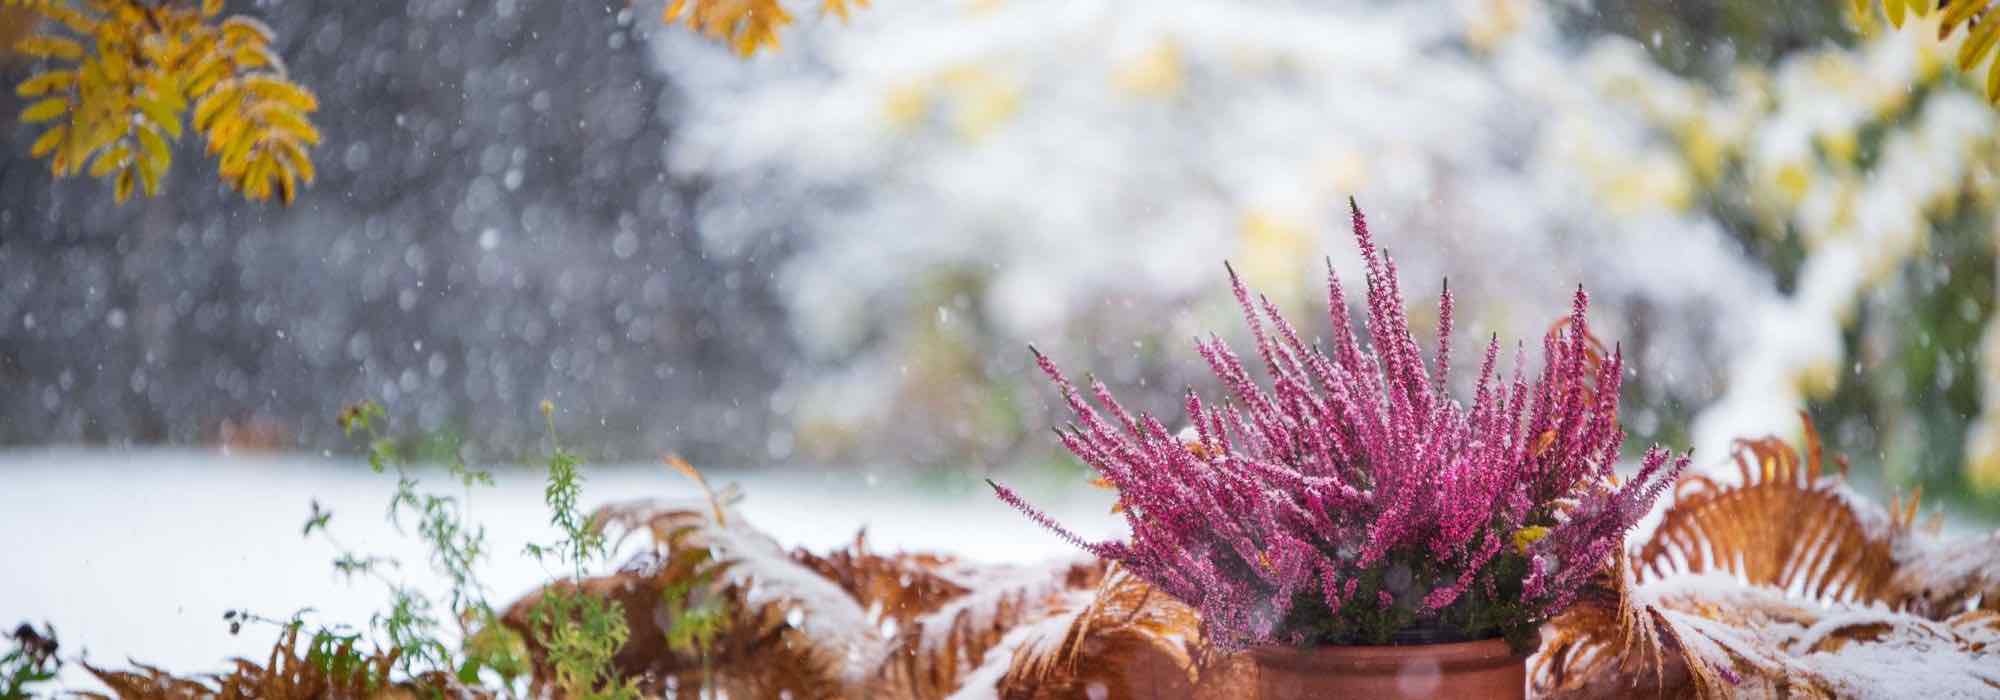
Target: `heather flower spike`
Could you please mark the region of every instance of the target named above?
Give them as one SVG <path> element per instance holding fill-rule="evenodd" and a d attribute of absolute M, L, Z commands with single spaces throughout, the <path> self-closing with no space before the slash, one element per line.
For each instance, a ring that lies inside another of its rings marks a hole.
<path fill-rule="evenodd" d="M 1384 643 L 1415 629 L 1461 638 L 1524 635 L 1571 603 L 1580 587 L 1622 546 L 1624 535 L 1688 463 L 1655 446 L 1643 456 L 1637 476 L 1617 486 L 1612 475 L 1625 436 L 1616 418 L 1623 357 L 1615 346 L 1607 355 L 1588 332 L 1587 294 L 1579 287 L 1569 316 L 1543 339 L 1544 364 L 1531 384 L 1519 349 L 1510 381 L 1499 373 L 1500 338 L 1487 342 L 1469 406 L 1449 396 L 1450 335 L 1454 308 L 1448 285 L 1439 301 L 1439 336 L 1428 361 L 1408 325 L 1393 259 L 1376 248 L 1357 205 L 1352 229 L 1366 269 L 1366 343 L 1350 322 L 1342 285 L 1328 262 L 1331 344 L 1307 343 L 1269 300 L 1256 296 L 1226 267 L 1269 385 L 1260 385 L 1233 350 L 1218 338 L 1196 339 L 1195 347 L 1230 396 L 1209 401 L 1188 390 L 1183 431 L 1172 430 L 1152 415 L 1128 413 L 1100 381 L 1080 390 L 1040 351 L 1030 350 L 1074 415 L 1075 423 L 1055 431 L 1060 442 L 1117 489 L 1131 533 L 1127 541 L 1085 542 L 1007 488 L 989 481 L 999 498 L 1074 544 L 1121 566 L 1201 611 L 1208 640 L 1224 649 L 1267 643 Z"/>

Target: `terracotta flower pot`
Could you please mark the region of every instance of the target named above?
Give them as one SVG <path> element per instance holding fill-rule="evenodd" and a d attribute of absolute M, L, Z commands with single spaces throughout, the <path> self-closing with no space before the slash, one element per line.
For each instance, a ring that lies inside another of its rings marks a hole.
<path fill-rule="evenodd" d="M 1504 638 L 1464 642 L 1383 646 L 1255 647 L 1249 652 L 1256 667 L 1258 697 L 1267 700 L 1311 698 L 1446 698 L 1452 700 L 1495 699 L 1511 700 L 1525 698 L 1527 654 L 1512 651 Z"/>

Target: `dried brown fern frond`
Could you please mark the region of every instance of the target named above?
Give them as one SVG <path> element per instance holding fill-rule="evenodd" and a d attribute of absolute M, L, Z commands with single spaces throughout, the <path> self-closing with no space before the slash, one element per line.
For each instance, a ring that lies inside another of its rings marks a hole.
<path fill-rule="evenodd" d="M 1190 697 L 1201 679 L 1203 653 L 1198 612 L 1123 571 L 1113 570 L 1076 610 L 1015 631 L 999 648 L 1011 653 L 988 655 L 987 664 L 1005 668 L 995 687 L 1003 698 L 1087 697 L 1098 691 L 1112 697 Z"/>
<path fill-rule="evenodd" d="M 1690 644 L 1664 610 L 1634 600 L 1634 583 L 1628 554 L 1617 552 L 1611 565 L 1599 572 L 1570 608 L 1543 627 L 1541 648 L 1530 660 L 1530 683 L 1543 697 L 1679 697 L 1691 695 L 1710 697 L 1724 694 L 1729 681 L 1716 665 L 1698 656 L 1700 647 Z"/>
<path fill-rule="evenodd" d="M 152 197 L 172 161 L 171 143 L 183 135 L 183 115 L 191 110 L 194 127 L 202 133 L 222 179 L 254 201 L 275 197 L 290 204 L 299 186 L 315 179 L 315 168 L 306 152 L 322 138 L 307 116 L 318 108 L 313 93 L 286 78 L 283 63 L 271 49 L 272 32 L 259 21 L 240 15 L 223 18 L 220 0 L 5 0 L 7 5 L 25 7 L 43 18 L 41 30 L 14 43 L 15 51 L 56 67 L 34 72 L 16 87 L 17 94 L 30 100 L 19 116 L 24 123 L 50 123 L 29 147 L 31 157 L 47 158 L 56 177 L 85 173 L 113 181 L 115 201 L 124 202 L 136 189 Z"/>
<path fill-rule="evenodd" d="M 1043 622 L 1081 605 L 1075 597 L 1092 589 L 1104 575 L 1103 564 L 1094 561 L 1055 562 L 1042 566 L 997 566 L 961 571 L 959 583 L 968 591 L 898 628 L 897 645 L 887 664 L 877 674 L 877 690 L 904 698 L 942 698 L 969 684 L 992 683 L 991 673 L 981 676 L 982 668 L 993 663 L 995 650 L 1006 648 L 1008 636 L 1023 628 Z"/>
<path fill-rule="evenodd" d="M 1738 442 L 1736 483 L 1722 484 L 1703 476 L 1690 476 L 1677 485 L 1675 506 L 1665 515 L 1651 540 L 1638 550 L 1638 576 L 1642 580 L 1678 573 L 1726 572 L 1754 585 L 1769 586 L 1814 600 L 1881 605 L 1935 619 L 1956 614 L 1974 605 L 2000 610 L 2000 535 L 1948 544 L 1936 541 L 1937 520 L 1919 526 L 1920 492 L 1894 498 L 1886 510 L 1851 493 L 1840 476 L 1827 471 L 1822 447 L 1810 421 L 1805 421 L 1805 459 L 1783 442 L 1773 437 Z"/>
<path fill-rule="evenodd" d="M 1739 481 L 1726 484 L 1699 473 L 1686 476 L 1676 485 L 1675 498 L 1648 542 L 1636 549 L 1636 560 L 1621 552 L 1578 602 L 1546 627 L 1544 642 L 1531 667 L 1535 686 L 1548 696 L 1603 697 L 1633 694 L 1723 696 L 1740 691 L 1743 683 L 1811 696 L 1825 693 L 1825 685 L 1795 672 L 1785 659 L 1735 629 L 1747 616 L 1726 598 L 1658 585 L 1670 576 L 1677 585 L 1712 571 L 1725 576 L 1704 581 L 1737 581 L 1778 591 L 1794 591 L 1812 601 L 1872 600 L 1883 591 L 1893 565 L 1886 544 L 1871 536 L 1842 487 L 1825 473 L 1825 454 L 1808 419 L 1804 458 L 1777 437 L 1737 440 L 1733 458 Z M 1804 608 L 1763 606 L 1753 614 L 1759 619 L 1801 622 Z M 1714 593 L 1734 593 L 1726 585 Z"/>
<path fill-rule="evenodd" d="M 183 678 L 149 665 L 132 662 L 133 670 L 105 670 L 84 662 L 83 667 L 120 698 L 215 698 L 226 700 L 261 698 L 490 698 L 492 694 L 462 686 L 446 674 L 434 672 L 399 683 L 389 682 L 389 674 L 400 653 L 395 650 L 364 653 L 356 648 L 357 637 L 337 635 L 322 630 L 308 638 L 301 638 L 301 625 L 286 624 L 263 665 L 241 658 L 234 659 L 229 672 Z M 80 697 L 107 698 L 112 696 L 83 692 Z"/>
<path fill-rule="evenodd" d="M 1734 456 L 1739 481 L 1725 484 L 1699 474 L 1684 478 L 1676 487 L 1675 500 L 1649 541 L 1637 551 L 1636 573 L 1641 581 L 1674 573 L 1728 572 L 1752 584 L 1799 592 L 1808 598 L 1865 603 L 1881 601 L 1892 593 L 1890 585 L 1898 565 L 1892 550 L 1896 541 L 1908 531 L 1907 523 L 1861 507 L 1839 478 L 1826 472 L 1822 447 L 1809 419 L 1805 421 L 1806 458 L 1775 437 L 1737 441 Z"/>
<path fill-rule="evenodd" d="M 821 556 L 802 549 L 794 550 L 791 558 L 842 588 L 864 608 L 879 610 L 882 616 L 900 625 L 909 623 L 970 591 L 965 580 L 970 570 L 953 557 L 926 553 L 883 555 L 870 551 L 865 530 L 858 533 L 850 546 Z"/>
<path fill-rule="evenodd" d="M 1637 549 L 1637 562 L 1620 555 L 1577 604 L 1546 626 L 1544 643 L 1531 666 L 1534 687 L 1544 697 L 1843 696 L 1888 690 L 1981 694 L 1999 686 L 2000 674 L 1977 671 L 1989 665 L 2000 667 L 2000 646 L 1987 611 L 1962 612 L 2000 579 L 2000 536 L 1949 547 L 1931 547 L 1924 529 L 1915 526 L 1916 498 L 1887 511 L 1849 493 L 1837 475 L 1828 472 L 1818 437 L 1807 422 L 1805 457 L 1775 438 L 1739 441 L 1735 459 L 1738 481 L 1726 484 L 1704 476 L 1685 477 L 1652 539 Z M 1911 664 L 1927 665 L 1932 671 L 1906 678 Z"/>
<path fill-rule="evenodd" d="M 178 677 L 159 668 L 135 662 L 130 663 L 135 670 L 103 670 L 84 662 L 81 665 L 113 692 L 113 696 L 89 692 L 80 693 L 79 697 L 108 699 L 113 697 L 124 698 L 207 697 L 215 692 L 209 687 L 196 680 Z"/>
<path fill-rule="evenodd" d="M 2000 612 L 2000 531 L 1985 537 L 1950 543 L 1914 542 L 1906 543 L 1903 558 L 1889 586 L 1895 595 L 1891 605 L 1935 620 L 1971 611 Z"/>

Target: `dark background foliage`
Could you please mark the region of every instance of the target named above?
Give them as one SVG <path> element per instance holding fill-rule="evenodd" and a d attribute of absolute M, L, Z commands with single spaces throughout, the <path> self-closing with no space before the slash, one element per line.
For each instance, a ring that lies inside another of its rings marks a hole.
<path fill-rule="evenodd" d="M 644 457 L 668 448 L 698 460 L 759 458 L 729 451 L 772 421 L 763 403 L 777 382 L 787 342 L 763 270 L 776 249 L 709 261 L 691 230 L 687 204 L 703 185 L 667 177 L 660 161 L 671 128 L 656 115 L 675 95 L 644 52 L 625 1 L 358 0 L 338 3 L 285 2 L 236 8 L 269 21 L 294 77 L 319 93 L 326 142 L 315 151 L 321 179 L 290 209 L 246 202 L 220 184 L 196 142 L 183 142 L 161 196 L 114 207 L 106 184 L 86 179 L 51 180 L 44 163 L 23 155 L 34 131 L 7 118 L 0 182 L 0 444 L 272 442 L 320 449 L 341 444 L 331 419 L 344 403 L 375 397 L 431 434 L 463 434 L 492 457 L 531 449 L 538 428 L 537 400 L 556 400 L 587 444 L 609 456 Z M 31 66 L 17 59 L 4 65 L 4 82 L 17 83 Z M 9 89 L 0 112 L 11 116 L 22 106 Z"/>

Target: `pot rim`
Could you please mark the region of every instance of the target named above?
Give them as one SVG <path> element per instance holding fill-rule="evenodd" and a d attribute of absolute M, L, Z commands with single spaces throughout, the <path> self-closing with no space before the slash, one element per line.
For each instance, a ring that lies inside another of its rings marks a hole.
<path fill-rule="evenodd" d="M 1414 658 L 1436 662 L 1443 669 L 1485 667 L 1523 663 L 1539 644 L 1531 645 L 1528 652 L 1516 653 L 1504 637 L 1477 640 L 1426 644 L 1380 645 L 1342 645 L 1330 644 L 1302 647 L 1275 645 L 1252 646 L 1248 651 L 1257 664 L 1268 666 L 1306 671 L 1341 669 L 1351 670 L 1361 667 L 1399 666 Z"/>

